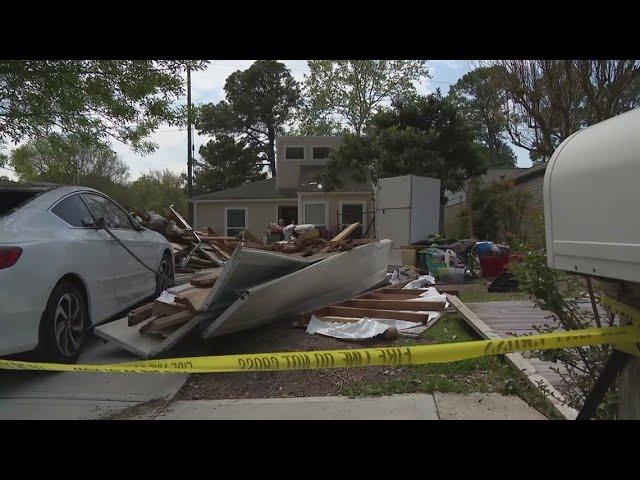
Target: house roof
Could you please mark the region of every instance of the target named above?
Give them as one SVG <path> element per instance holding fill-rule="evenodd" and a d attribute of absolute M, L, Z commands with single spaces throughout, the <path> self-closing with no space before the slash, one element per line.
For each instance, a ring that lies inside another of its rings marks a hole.
<path fill-rule="evenodd" d="M 298 191 L 305 192 L 323 192 L 321 185 L 317 182 L 316 178 L 322 170 L 323 166 L 304 165 L 300 167 L 300 174 L 299 178 Z M 349 172 L 345 172 L 340 173 L 340 178 L 342 181 L 342 186 L 336 189 L 337 192 L 367 192 L 372 191 L 372 187 L 365 183 L 361 183 L 354 180 Z"/>
<path fill-rule="evenodd" d="M 263 199 L 289 199 L 297 197 L 295 189 L 276 189 L 276 178 L 268 178 L 270 179 L 261 180 L 245 184 L 238 187 L 216 192 L 194 196 L 193 200 L 220 200 Z"/>

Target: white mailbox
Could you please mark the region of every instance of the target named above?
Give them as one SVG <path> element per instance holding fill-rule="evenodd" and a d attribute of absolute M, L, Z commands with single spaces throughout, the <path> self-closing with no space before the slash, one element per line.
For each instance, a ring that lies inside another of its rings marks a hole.
<path fill-rule="evenodd" d="M 544 182 L 544 209 L 548 266 L 554 268 L 612 279 L 640 282 L 640 109 L 635 109 L 579 131 L 568 138 L 558 147 L 550 160 L 546 170 Z"/>

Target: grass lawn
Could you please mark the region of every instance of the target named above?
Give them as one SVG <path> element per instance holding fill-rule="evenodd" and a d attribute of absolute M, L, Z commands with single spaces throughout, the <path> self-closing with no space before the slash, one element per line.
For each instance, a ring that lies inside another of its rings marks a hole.
<path fill-rule="evenodd" d="M 388 373 L 384 381 L 373 384 L 367 382 L 351 384 L 340 393 L 351 397 L 363 395 L 382 395 L 421 392 L 427 393 L 440 392 L 459 393 L 463 394 L 475 392 L 493 392 L 509 395 L 517 395 L 550 419 L 561 418 L 544 398 L 541 393 L 532 387 L 522 375 L 498 355 L 476 359 L 466 360 L 451 363 L 401 367 L 394 369 L 387 369 Z M 435 325 L 425 332 L 424 336 L 434 343 L 449 343 L 470 341 L 479 339 L 458 313 L 446 313 Z"/>
<path fill-rule="evenodd" d="M 508 292 L 504 293 L 492 292 L 491 293 L 487 291 L 488 283 L 480 280 L 472 284 L 465 284 L 464 289 L 461 288 L 458 296 L 463 303 L 485 302 L 492 301 L 501 301 L 518 300 L 527 299 L 527 294 L 520 292 Z"/>

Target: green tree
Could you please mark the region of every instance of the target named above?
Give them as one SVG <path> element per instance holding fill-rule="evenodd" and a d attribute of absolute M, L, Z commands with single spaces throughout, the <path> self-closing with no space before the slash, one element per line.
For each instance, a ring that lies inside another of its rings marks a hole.
<path fill-rule="evenodd" d="M 371 120 L 371 128 L 366 136 L 351 134 L 345 135 L 344 142 L 330 153 L 330 159 L 320 180 L 326 190 L 341 186 L 340 175 L 349 170 L 356 181 L 375 183 L 379 177 L 412 174 L 440 178 L 443 189 L 459 191 L 468 179 L 484 173 L 486 168 L 480 148 L 474 141 L 473 132 L 456 106 L 438 92 L 428 96 L 417 96 L 395 102 L 391 108 L 380 112 Z"/>
<path fill-rule="evenodd" d="M 177 105 L 176 101 L 183 95 L 183 82 L 182 75 L 187 64 L 194 70 L 203 68 L 207 62 L 167 60 L 6 60 L 0 62 L 0 144 L 9 140 L 17 143 L 26 140 L 39 138 L 55 132 L 74 135 L 86 142 L 114 138 L 130 145 L 136 150 L 146 152 L 154 150 L 155 145 L 144 139 L 162 123 L 179 124 L 184 120 L 184 108 Z"/>
<path fill-rule="evenodd" d="M 151 210 L 161 213 L 163 209 L 173 204 L 175 209 L 184 216 L 187 211 L 187 206 L 186 183 L 183 175 L 165 169 L 163 170 L 151 170 L 132 182 L 125 197 L 114 198 L 121 202 L 125 206 L 130 209 L 135 209 L 144 211 Z"/>
<path fill-rule="evenodd" d="M 218 191 L 239 186 L 244 183 L 256 181 L 266 178 L 262 162 L 256 149 L 250 146 L 243 140 L 236 141 L 231 137 L 219 134 L 216 140 L 211 140 L 205 145 L 201 146 L 199 152 L 202 159 L 197 162 L 194 175 L 195 190 L 199 193 L 205 193 Z"/>
<path fill-rule="evenodd" d="M 385 101 L 401 98 L 415 93 L 414 81 L 428 76 L 425 60 L 310 60 L 308 64 L 310 72 L 305 78 L 304 88 L 306 101 L 305 115 L 301 122 L 304 128 L 311 128 L 315 125 L 336 127 L 337 124 L 344 123 L 359 136 L 363 134 L 367 123 L 379 110 Z"/>
<path fill-rule="evenodd" d="M 246 70 L 233 72 L 225 82 L 226 99 L 216 104 L 207 104 L 200 107 L 196 128 L 202 134 L 230 136 L 237 140 L 242 140 L 249 146 L 259 152 L 264 162 L 268 163 L 272 176 L 276 176 L 275 151 L 275 137 L 283 133 L 286 125 L 292 120 L 295 111 L 301 103 L 300 88 L 284 64 L 270 60 L 259 60 Z"/>
<path fill-rule="evenodd" d="M 64 184 L 73 184 L 87 186 L 108 192 L 112 185 L 126 182 L 129 175 L 128 167 L 107 144 L 100 142 L 88 142 L 75 135 L 63 135 L 54 133 L 42 138 L 29 141 L 11 152 L 9 163 L 21 180 L 27 182 L 40 181 Z"/>
<path fill-rule="evenodd" d="M 504 101 L 504 93 L 499 89 L 492 68 L 484 68 L 480 67 L 466 74 L 461 78 L 450 88 L 449 97 L 460 108 L 472 127 L 478 142 L 485 148 L 488 159 L 488 167 L 516 167 L 516 157 L 510 146 L 505 142 L 506 138 L 507 119 L 503 109 Z"/>

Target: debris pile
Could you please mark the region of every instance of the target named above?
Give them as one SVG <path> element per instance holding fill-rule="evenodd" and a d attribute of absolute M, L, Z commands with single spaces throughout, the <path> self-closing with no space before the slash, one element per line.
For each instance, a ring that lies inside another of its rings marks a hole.
<path fill-rule="evenodd" d="M 96 327 L 93 332 L 101 338 L 115 342 L 125 349 L 144 358 L 151 358 L 165 352 L 192 332 L 197 331 L 204 340 L 264 325 L 276 319 L 319 308 L 332 303 L 342 301 L 384 282 L 386 275 L 391 242 L 387 240 L 360 245 L 346 238 L 350 233 L 345 230 L 328 242 L 318 238 L 316 229 L 299 236 L 292 241 L 267 246 L 242 238 L 231 240 L 201 238 L 201 245 L 210 240 L 215 247 L 236 245 L 222 267 L 203 270 L 195 274 L 189 283 L 170 288 L 152 302 L 130 312 L 127 317 Z M 184 232 L 177 232 L 170 223 L 163 226 L 163 230 L 182 237 Z"/>
<path fill-rule="evenodd" d="M 211 288 L 220 275 L 222 269 L 214 269 L 194 276 L 190 283 L 173 289 L 174 293 L 165 292 L 152 302 L 137 308 L 129 312 L 127 318 L 128 327 L 137 327 L 140 334 L 157 335 L 167 338 L 201 311 L 205 300 L 210 293 Z"/>

